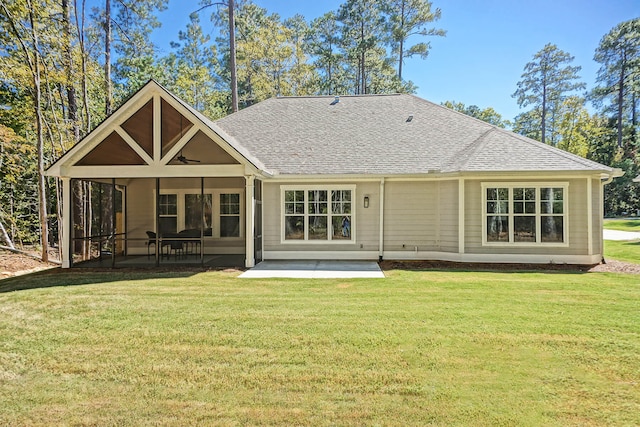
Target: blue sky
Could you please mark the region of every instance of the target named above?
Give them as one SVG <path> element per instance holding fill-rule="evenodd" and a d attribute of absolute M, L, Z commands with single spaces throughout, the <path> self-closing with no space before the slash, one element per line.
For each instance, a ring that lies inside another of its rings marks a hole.
<path fill-rule="evenodd" d="M 620 22 L 640 16 L 640 0 L 433 0 L 432 5 L 442 10 L 442 18 L 433 25 L 448 31 L 446 37 L 431 38 L 432 49 L 427 60 L 409 59 L 402 74 L 419 86 L 417 95 L 437 103 L 452 100 L 482 107 L 492 107 L 507 119 L 512 119 L 521 111 L 512 97 L 525 65 L 548 42 L 576 57 L 573 64 L 582 67 L 581 76 L 589 89 L 593 87 L 599 65 L 593 61 L 594 51 L 603 35 Z M 170 0 L 169 9 L 158 16 L 163 27 L 154 33 L 153 39 L 164 54 L 170 51 L 169 42 L 177 39 L 177 32 L 187 26 L 189 13 L 198 8 L 198 1 Z M 256 4 L 285 18 L 299 13 L 309 20 L 337 8 L 344 1 L 336 0 L 253 0 Z M 208 13 L 201 17 L 203 24 L 208 20 Z"/>

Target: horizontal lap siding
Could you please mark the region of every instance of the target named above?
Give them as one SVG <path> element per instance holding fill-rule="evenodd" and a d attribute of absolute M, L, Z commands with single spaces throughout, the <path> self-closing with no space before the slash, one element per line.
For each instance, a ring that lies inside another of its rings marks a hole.
<path fill-rule="evenodd" d="M 561 255 L 588 255 L 588 209 L 592 208 L 598 202 L 594 200 L 593 206 L 588 206 L 587 200 L 587 178 L 581 179 L 558 180 L 559 183 L 565 182 L 569 183 L 568 207 L 569 247 L 551 247 L 542 245 L 537 247 L 518 247 L 514 246 L 508 247 L 482 246 L 482 209 L 482 195 L 481 182 L 501 182 L 495 179 L 479 180 L 465 180 L 465 232 L 466 252 L 470 253 L 485 254 L 491 253 L 500 254 L 538 254 L 545 255 L 551 253 Z M 518 180 L 518 182 L 530 182 L 534 184 L 542 181 L 547 182 L 554 182 L 548 180 Z M 595 219 L 599 214 L 599 210 L 594 210 L 594 230 L 597 223 Z M 506 185 L 512 181 L 505 181 Z"/>
<path fill-rule="evenodd" d="M 263 188 L 264 234 L 264 247 L 266 251 L 291 251 L 295 252 L 316 251 L 377 251 L 379 239 L 379 192 L 380 184 L 376 182 L 343 182 L 334 185 L 356 185 L 356 191 L 352 198 L 355 216 L 352 226 L 356 240 L 351 243 L 314 243 L 282 242 L 282 211 L 281 186 L 298 185 L 297 183 L 287 184 L 265 182 Z M 304 187 L 320 186 L 330 188 L 332 184 L 310 182 L 302 185 Z M 365 194 L 369 196 L 369 207 L 364 209 L 363 202 Z M 300 258 L 305 258 L 302 254 Z"/>
<path fill-rule="evenodd" d="M 439 244 L 438 224 L 439 212 L 439 194 L 437 182 L 387 182 L 385 190 L 384 245 L 385 251 L 414 251 L 417 247 L 418 251 L 431 251 L 438 250 Z"/>
<path fill-rule="evenodd" d="M 458 202 L 458 180 L 452 181 L 441 181 L 439 184 L 439 205 L 440 223 L 439 227 L 440 237 L 440 251 L 458 253 L 458 219 L 459 215 Z"/>

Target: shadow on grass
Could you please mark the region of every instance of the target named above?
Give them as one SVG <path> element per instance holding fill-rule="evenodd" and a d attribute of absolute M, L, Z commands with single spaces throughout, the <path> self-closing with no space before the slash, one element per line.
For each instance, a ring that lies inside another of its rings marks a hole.
<path fill-rule="evenodd" d="M 56 287 L 60 287 L 107 283 L 120 281 L 171 278 L 187 278 L 208 270 L 207 268 L 184 268 L 160 269 L 124 268 L 120 269 L 102 268 L 94 268 L 72 269 L 54 268 L 0 280 L 0 293 L 4 293 L 22 290 Z"/>

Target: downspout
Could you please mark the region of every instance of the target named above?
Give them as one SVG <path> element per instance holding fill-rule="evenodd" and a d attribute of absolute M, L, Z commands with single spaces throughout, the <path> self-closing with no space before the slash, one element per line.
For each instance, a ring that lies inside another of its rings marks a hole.
<path fill-rule="evenodd" d="M 379 262 L 383 261 L 384 255 L 384 217 L 385 183 L 385 178 L 383 177 L 380 182 L 379 201 Z"/>

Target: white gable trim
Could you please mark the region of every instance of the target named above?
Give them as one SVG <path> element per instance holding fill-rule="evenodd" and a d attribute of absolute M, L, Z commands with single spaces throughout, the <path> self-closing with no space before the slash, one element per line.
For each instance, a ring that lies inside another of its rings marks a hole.
<path fill-rule="evenodd" d="M 46 176 L 61 176 L 81 178 L 140 177 L 205 176 L 209 177 L 228 176 L 243 176 L 247 174 L 261 174 L 260 170 L 197 115 L 179 101 L 170 93 L 154 81 L 150 81 L 96 128 L 45 171 Z M 201 131 L 235 160 L 241 165 L 184 165 L 167 165 L 199 130 Z M 75 164 L 98 146 L 111 132 L 115 132 L 148 164 L 144 165 L 103 165 L 79 166 Z M 161 99 L 169 104 L 193 124 L 191 128 L 166 155 L 162 157 L 161 136 Z M 149 156 L 146 152 L 120 125 L 126 121 L 152 99 L 154 108 L 153 117 L 153 157 Z"/>

